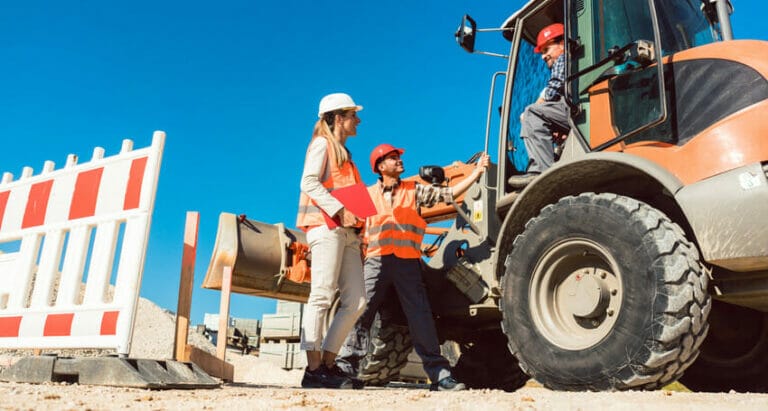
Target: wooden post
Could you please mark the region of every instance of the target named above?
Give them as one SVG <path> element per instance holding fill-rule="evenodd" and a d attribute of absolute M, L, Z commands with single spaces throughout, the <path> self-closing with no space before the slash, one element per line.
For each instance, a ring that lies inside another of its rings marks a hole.
<path fill-rule="evenodd" d="M 196 253 L 198 238 L 199 213 L 195 211 L 188 211 L 186 217 L 183 254 L 182 256 L 181 273 L 176 321 L 176 328 L 173 355 L 176 360 L 182 362 L 193 362 L 199 366 L 208 374 L 226 381 L 233 381 L 234 371 L 234 365 L 224 362 L 224 354 L 220 355 L 220 359 L 207 352 L 188 344 L 188 334 L 194 276 Z M 222 311 L 226 309 L 225 318 L 229 317 L 229 299 L 231 287 L 231 268 L 226 267 L 225 271 L 226 289 L 226 299 L 222 293 Z M 226 324 L 224 330 L 224 350 L 226 347 Z"/>
<path fill-rule="evenodd" d="M 197 243 L 198 237 L 199 213 L 195 211 L 188 211 L 186 215 L 182 260 L 176 321 L 176 325 L 174 345 L 174 358 L 178 361 L 187 361 L 185 353 L 188 339 L 189 320 L 191 308 L 192 292 L 194 280 L 194 275 Z"/>
<path fill-rule="evenodd" d="M 232 273 L 232 267 L 224 265 L 223 270 L 220 307 L 219 314 L 219 325 L 217 335 L 217 358 L 223 361 L 225 360 L 227 340 L 227 335 L 229 319 L 229 313 L 231 293 Z"/>

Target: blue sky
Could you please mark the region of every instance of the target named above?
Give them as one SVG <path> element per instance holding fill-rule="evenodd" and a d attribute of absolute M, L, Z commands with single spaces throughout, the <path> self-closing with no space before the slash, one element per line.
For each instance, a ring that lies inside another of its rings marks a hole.
<path fill-rule="evenodd" d="M 61 168 L 69 152 L 88 159 L 96 146 L 105 147 L 107 156 L 118 153 L 123 138 L 134 139 L 136 149 L 150 144 L 153 130 L 164 130 L 167 137 L 140 295 L 167 309 L 176 310 L 185 212 L 192 209 L 202 213 L 191 323 L 201 323 L 205 312 L 217 312 L 220 292 L 200 289 L 212 250 L 219 212 L 230 212 L 268 223 L 294 223 L 303 156 L 316 116 L 318 100 L 325 94 L 340 91 L 350 93 L 358 104 L 364 105 L 357 137 L 347 142 L 368 184 L 376 180 L 366 165 L 369 151 L 383 141 L 405 148 L 406 173 L 413 173 L 423 164 L 448 164 L 482 150 L 491 73 L 507 68 L 504 59 L 466 54 L 454 43 L 453 34 L 463 14 L 470 13 L 481 27 L 497 27 L 524 1 L 488 1 L 432 0 L 404 3 L 397 2 L 225 1 L 216 3 L 197 1 L 65 2 L 33 1 L 5 2 L 0 13 L 1 62 L 0 67 L 0 170 L 19 175 L 23 166 L 32 166 L 38 174 L 45 160 L 52 160 Z M 734 36 L 768 40 L 768 32 L 761 18 L 768 10 L 763 0 L 734 0 Z M 255 318 L 274 311 L 274 300 L 234 295 L 231 308 L 232 316 Z M 496 32 L 479 36 L 477 48 L 506 53 L 506 44 Z"/>

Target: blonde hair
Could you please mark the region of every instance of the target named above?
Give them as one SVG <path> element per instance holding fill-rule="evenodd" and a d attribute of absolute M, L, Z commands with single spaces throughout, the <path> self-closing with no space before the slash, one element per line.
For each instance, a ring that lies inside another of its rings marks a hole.
<path fill-rule="evenodd" d="M 336 115 L 341 113 L 343 111 L 340 110 L 332 112 L 326 113 L 316 123 L 314 127 L 312 136 L 313 138 L 320 137 L 325 137 L 330 142 L 336 158 L 338 167 L 342 167 L 345 162 L 349 161 L 349 156 L 347 150 L 339 140 L 333 135 L 333 121 Z M 328 120 L 330 120 L 330 126 Z"/>

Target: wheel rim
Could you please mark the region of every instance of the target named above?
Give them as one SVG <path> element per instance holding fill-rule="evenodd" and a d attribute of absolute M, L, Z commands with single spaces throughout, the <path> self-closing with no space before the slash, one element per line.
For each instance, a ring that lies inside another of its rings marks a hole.
<path fill-rule="evenodd" d="M 617 264 L 611 255 L 603 246 L 587 239 L 577 238 L 560 242 L 547 250 L 539 260 L 531 278 L 531 286 L 529 290 L 530 309 L 536 328 L 553 344 L 566 350 L 582 350 L 595 345 L 608 335 L 616 323 L 623 296 L 621 274 Z"/>

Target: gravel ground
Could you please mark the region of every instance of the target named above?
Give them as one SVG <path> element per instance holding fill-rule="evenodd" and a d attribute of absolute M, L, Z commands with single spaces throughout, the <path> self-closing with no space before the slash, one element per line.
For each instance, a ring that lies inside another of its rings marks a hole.
<path fill-rule="evenodd" d="M 691 393 L 667 391 L 598 393 L 588 392 L 567 393 L 550 391 L 533 382 L 513 393 L 491 390 L 473 390 L 456 393 L 428 392 L 426 385 L 402 384 L 359 390 L 305 390 L 299 388 L 302 370 L 287 371 L 259 358 L 230 351 L 226 358 L 235 365 L 235 382 L 213 389 L 181 390 L 152 390 L 71 384 L 34 384 L 0 383 L 0 410 L 104 410 L 127 409 L 158 410 L 268 410 L 280 409 L 289 410 L 336 410 L 389 409 L 423 411 L 428 410 L 628 410 L 693 410 L 698 411 L 732 409 L 742 411 L 768 410 L 768 394 L 711 393 Z M 173 315 L 142 298 L 137 315 L 131 358 L 167 359 L 171 357 L 174 328 Z M 0 369 L 10 365 L 21 356 L 30 355 L 29 351 L 0 350 Z M 215 352 L 214 347 L 200 335 L 191 333 L 189 342 L 210 352 Z M 61 351 L 60 354 L 74 356 L 97 355 L 104 353 L 96 350 Z"/>
<path fill-rule="evenodd" d="M 51 384 L 39 385 L 0 383 L 0 410 L 105 410 L 128 409 L 165 410 L 202 410 L 206 409 L 257 410 L 278 409 L 347 410 L 389 409 L 423 411 L 428 410 L 546 410 L 685 410 L 698 411 L 730 409 L 744 411 L 768 409 L 768 394 L 709 394 L 668 392 L 564 393 L 533 387 L 526 387 L 513 393 L 488 390 L 474 390 L 456 393 L 429 392 L 424 387 L 368 388 L 361 390 L 304 390 L 295 388 L 295 383 L 290 386 L 244 383 L 225 385 L 220 389 L 155 391 L 124 388 Z"/>

